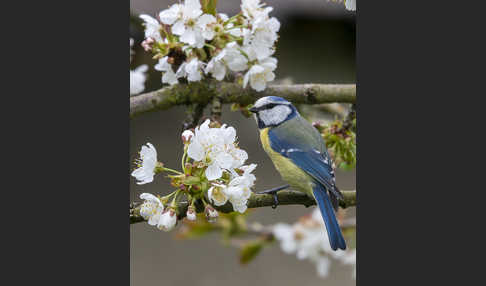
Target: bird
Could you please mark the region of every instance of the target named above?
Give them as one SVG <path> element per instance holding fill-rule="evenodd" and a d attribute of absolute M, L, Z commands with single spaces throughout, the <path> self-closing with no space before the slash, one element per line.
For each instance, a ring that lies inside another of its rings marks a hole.
<path fill-rule="evenodd" d="M 305 119 L 301 117 L 295 106 L 290 102 L 278 96 L 266 96 L 257 100 L 249 110 L 253 113 L 260 132 L 260 138 L 263 148 L 271 159 L 276 169 L 280 174 L 282 178 L 288 185 L 270 190 L 271 193 L 289 186 L 296 191 L 302 192 L 307 194 L 315 199 L 319 208 L 326 227 L 330 245 L 333 250 L 346 249 L 346 244 L 334 212 L 338 206 L 338 200 L 343 200 L 343 196 L 336 184 L 332 161 L 327 151 L 325 142 L 320 133 Z"/>

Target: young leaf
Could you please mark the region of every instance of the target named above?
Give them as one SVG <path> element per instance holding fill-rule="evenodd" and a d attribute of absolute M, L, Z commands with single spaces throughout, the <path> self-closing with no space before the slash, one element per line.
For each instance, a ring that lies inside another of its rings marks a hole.
<path fill-rule="evenodd" d="M 218 0 L 200 0 L 203 12 L 211 15 L 216 16 L 216 8 Z"/>
<path fill-rule="evenodd" d="M 256 239 L 258 240 L 254 240 L 247 243 L 241 248 L 240 253 L 240 263 L 242 264 L 246 264 L 253 260 L 260 252 L 262 249 L 264 245 L 263 241 L 260 239 Z"/>

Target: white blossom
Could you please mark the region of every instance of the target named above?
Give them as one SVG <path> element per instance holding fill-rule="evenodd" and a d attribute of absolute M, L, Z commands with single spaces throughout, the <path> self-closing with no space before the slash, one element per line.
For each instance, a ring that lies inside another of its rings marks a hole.
<path fill-rule="evenodd" d="M 173 24 L 182 17 L 183 9 L 183 5 L 179 4 L 174 4 L 168 9 L 162 10 L 159 14 L 159 18 L 161 22 L 167 25 L 171 25 Z"/>
<path fill-rule="evenodd" d="M 138 163 L 138 168 L 134 170 L 131 174 L 134 177 L 138 180 L 137 184 L 144 184 L 152 182 L 155 174 L 155 170 L 157 163 L 157 153 L 155 147 L 151 143 L 147 143 L 147 146 L 143 145 L 140 152 L 140 159 Z"/>
<path fill-rule="evenodd" d="M 134 70 L 130 70 L 130 95 L 135 95 L 141 93 L 145 89 L 144 85 L 147 77 L 145 73 L 146 73 L 148 69 L 148 65 L 141 65 Z"/>
<path fill-rule="evenodd" d="M 273 80 L 275 78 L 275 74 L 272 72 L 276 69 L 277 63 L 277 59 L 271 57 L 258 62 L 253 65 L 245 75 L 243 82 L 243 87 L 245 88 L 249 82 L 252 88 L 258 91 L 263 91 L 266 87 L 266 83 Z"/>
<path fill-rule="evenodd" d="M 248 67 L 247 62 L 248 64 L 248 59 L 239 51 L 238 47 L 239 47 L 236 42 L 231 42 L 226 45 L 226 46 L 224 50 L 224 60 L 227 65 L 229 69 L 235 72 L 245 71 Z"/>
<path fill-rule="evenodd" d="M 251 190 L 257 177 L 252 172 L 256 168 L 257 164 L 243 165 L 248 158 L 248 154 L 237 146 L 236 139 L 236 130 L 232 127 L 224 125 L 218 128 L 209 128 L 210 121 L 206 120 L 203 124 L 196 128 L 194 134 L 191 138 L 186 154 L 196 162 L 201 162 L 206 168 L 204 172 L 206 177 L 211 184 L 208 190 L 208 199 L 216 206 L 220 206 L 225 204 L 229 201 L 233 206 L 234 210 L 242 213 L 246 211 L 248 199 L 251 195 Z M 222 179 L 224 172 L 228 172 L 229 176 L 227 176 Z"/>
<path fill-rule="evenodd" d="M 187 211 L 186 214 L 186 218 L 191 221 L 195 221 L 196 219 L 196 212 L 194 207 L 193 206 L 189 206 Z"/>
<path fill-rule="evenodd" d="M 177 216 L 174 210 L 170 209 L 169 209 L 164 212 L 163 212 L 157 225 L 158 228 L 165 231 L 169 231 L 173 229 L 175 227 L 177 220 Z"/>
<path fill-rule="evenodd" d="M 148 69 L 148 65 L 141 65 L 134 70 L 130 70 L 130 95 L 135 95 L 142 92 L 145 88 L 144 84 L 146 80 L 146 74 L 145 74 Z M 131 37 L 129 40 L 130 48 L 130 61 L 131 63 L 133 53 L 135 52 L 132 50 L 133 43 L 134 45 L 134 41 Z"/>
<path fill-rule="evenodd" d="M 315 261 L 318 274 L 321 277 L 327 277 L 329 273 L 329 270 L 331 262 L 328 257 L 320 257 Z"/>
<path fill-rule="evenodd" d="M 173 70 L 171 64 L 168 63 L 168 57 L 166 56 L 162 58 L 160 58 L 158 63 L 154 66 L 154 69 L 158 70 L 163 72 L 162 81 L 163 83 L 167 83 L 171 85 L 177 84 L 178 82 L 176 75 Z"/>
<path fill-rule="evenodd" d="M 208 204 L 205 208 L 205 213 L 206 217 L 209 222 L 215 222 L 217 219 L 219 215 L 219 214 L 214 208 L 209 205 Z"/>
<path fill-rule="evenodd" d="M 322 277 L 328 277 L 331 259 L 338 260 L 345 264 L 355 264 L 356 250 L 341 251 L 343 250 L 333 251 L 329 243 L 329 239 L 326 233 L 326 227 L 318 208 L 316 208 L 311 215 L 303 217 L 296 223 L 292 225 L 283 223 L 279 223 L 274 226 L 272 231 L 275 237 L 280 243 L 281 249 L 288 254 L 295 254 L 298 259 L 304 260 L 308 260 L 314 263 L 318 274 Z"/>
<path fill-rule="evenodd" d="M 283 251 L 288 254 L 294 253 L 297 249 L 297 242 L 294 237 L 294 232 L 293 227 L 287 224 L 281 223 L 279 223 L 273 226 L 273 233 L 275 237 L 279 242 L 280 240 L 280 245 Z"/>
<path fill-rule="evenodd" d="M 149 37 L 150 38 L 146 38 L 141 44 L 145 51 L 147 51 L 147 52 L 152 50 L 152 46 L 155 42 L 155 40 L 154 39 Z"/>
<path fill-rule="evenodd" d="M 356 0 L 345 0 L 345 5 L 346 9 L 352 11 L 356 11 Z"/>
<path fill-rule="evenodd" d="M 203 63 L 196 58 L 193 58 L 190 62 L 189 61 L 185 67 L 185 72 L 187 73 L 187 77 L 188 81 L 200 81 L 202 77 L 201 70 L 202 64 Z"/>
<path fill-rule="evenodd" d="M 212 58 L 207 65 L 204 71 L 206 74 L 211 73 L 213 77 L 220 81 L 225 77 L 226 73 L 226 66 L 224 62 L 222 61 L 226 53 L 226 50 L 222 50 L 220 53 Z"/>
<path fill-rule="evenodd" d="M 252 164 L 247 166 L 242 166 L 238 169 L 244 172 L 242 175 L 238 175 L 236 171 L 232 172 L 231 179 L 228 185 L 225 185 L 213 183 L 213 185 L 208 192 L 208 196 L 213 202 L 217 206 L 224 205 L 228 200 L 232 205 L 234 210 L 244 214 L 247 208 L 247 202 L 251 195 L 251 187 L 253 187 L 256 178 L 251 172 L 256 168 L 257 164 Z"/>
<path fill-rule="evenodd" d="M 211 73 L 213 77 L 218 80 L 222 80 L 226 74 L 227 70 L 227 66 L 231 70 L 237 72 L 246 70 L 248 67 L 247 63 L 248 61 L 246 57 L 238 50 L 238 44 L 235 42 L 231 42 L 226 45 L 226 47 L 222 50 L 215 56 L 209 61 L 205 69 L 205 74 Z"/>
<path fill-rule="evenodd" d="M 184 143 L 186 143 L 190 142 L 191 138 L 195 135 L 194 134 L 191 130 L 185 130 L 182 134 L 181 136 Z"/>
<path fill-rule="evenodd" d="M 145 38 L 152 38 L 157 41 L 162 41 L 162 38 L 160 34 L 161 25 L 160 24 L 156 19 L 148 15 L 144 14 L 143 14 L 139 16 L 143 21 L 144 19 L 145 31 Z"/>
<path fill-rule="evenodd" d="M 260 3 L 260 0 L 242 0 L 241 8 L 245 17 L 250 18 L 255 18 L 261 17 L 265 15 L 268 15 L 273 9 L 274 8 L 270 7 L 263 8 L 264 4 Z"/>
<path fill-rule="evenodd" d="M 146 220 L 148 220 L 148 224 L 151 225 L 157 225 L 160 218 L 160 216 L 164 210 L 164 207 L 161 201 L 155 196 L 151 194 L 147 193 L 142 193 L 139 198 L 144 200 L 144 202 L 140 208 L 140 215 Z"/>
<path fill-rule="evenodd" d="M 200 81 L 202 78 L 202 69 L 203 63 L 196 58 L 192 58 L 189 62 L 185 62 L 181 64 L 177 72 L 176 73 L 176 77 L 178 78 L 183 77 L 187 77 L 187 80 L 191 82 Z"/>
<path fill-rule="evenodd" d="M 274 17 L 268 15 L 274 8 L 266 6 L 259 0 L 243 0 L 241 4 L 241 12 L 235 17 L 230 18 L 225 14 L 212 15 L 203 13 L 200 0 L 187 0 L 173 5 L 159 13 L 158 17 L 159 21 L 147 15 L 140 16 L 145 22 L 145 33 L 146 39 L 142 44 L 145 50 L 156 53 L 160 58 L 164 58 L 170 52 L 182 53 L 188 60 L 177 66 L 173 66 L 167 62 L 167 58 L 159 60 L 156 69 L 162 72 L 162 82 L 172 85 L 178 83 L 178 78 L 185 78 L 190 82 L 197 82 L 202 80 L 203 76 L 212 77 L 220 81 L 226 78 L 229 73 L 245 73 L 244 83 L 245 87 L 249 83 L 252 88 L 258 91 L 264 90 L 267 83 L 275 78 L 274 71 L 276 67 L 276 60 L 270 57 L 275 53 L 275 45 L 280 27 L 280 22 Z M 217 175 L 221 172 L 216 166 L 211 166 L 210 171 Z M 162 29 L 166 30 L 169 36 L 162 39 Z M 203 53 L 198 50 L 206 46 L 210 49 Z M 159 51 L 158 46 L 163 47 Z"/>
<path fill-rule="evenodd" d="M 280 24 L 278 20 L 274 17 L 270 18 L 260 18 L 256 20 L 252 23 L 252 31 L 248 36 L 248 31 L 245 35 L 248 45 L 247 49 L 251 49 L 255 56 L 257 60 L 262 60 L 272 55 L 275 51 L 273 47 L 278 37 L 277 33 L 280 28 Z"/>
<path fill-rule="evenodd" d="M 216 29 L 220 29 L 221 30 L 223 29 L 222 25 L 218 24 L 217 23 L 217 19 L 212 15 L 208 14 L 204 14 L 198 18 L 197 23 L 196 23 L 199 28 L 201 32 L 201 35 L 207 40 L 212 40 L 216 34 Z"/>
<path fill-rule="evenodd" d="M 202 12 L 199 0 L 186 0 L 184 4 L 174 4 L 168 9 L 160 12 L 159 16 L 163 24 L 172 25 L 172 33 L 176 35 L 180 36 L 180 41 L 201 49 L 204 45 L 204 39 L 201 28 L 197 25 L 197 21 Z"/>
<path fill-rule="evenodd" d="M 226 186 L 225 185 L 213 183 L 213 184 L 208 191 L 208 198 L 212 201 L 214 205 L 218 206 L 222 206 L 223 205 L 228 201 L 228 197 L 226 194 L 225 190 Z"/>
<path fill-rule="evenodd" d="M 225 170 L 230 171 L 241 166 L 248 157 L 247 153 L 243 150 L 239 149 L 235 144 L 236 136 L 236 130 L 232 127 L 228 127 L 224 125 L 219 128 L 210 128 L 209 125 L 210 121 L 206 120 L 203 124 L 195 129 L 195 133 L 188 148 L 188 156 L 194 160 L 206 163 L 208 167 L 205 171 L 206 178 L 211 181 L 220 178 Z"/>
<path fill-rule="evenodd" d="M 223 13 L 218 13 L 219 18 L 224 22 L 228 20 L 229 18 L 227 14 Z"/>
<path fill-rule="evenodd" d="M 263 8 L 263 4 L 261 4 L 259 0 L 244 0 L 241 6 L 244 14 L 251 28 L 251 30 L 244 28 L 235 35 L 240 34 L 243 36 L 243 48 L 252 60 L 253 57 L 259 60 L 263 60 L 274 53 L 274 44 L 278 37 L 277 33 L 280 28 L 280 22 L 274 17 L 270 18 L 268 14 L 273 9 L 270 7 Z M 236 33 L 232 30 L 232 34 Z"/>

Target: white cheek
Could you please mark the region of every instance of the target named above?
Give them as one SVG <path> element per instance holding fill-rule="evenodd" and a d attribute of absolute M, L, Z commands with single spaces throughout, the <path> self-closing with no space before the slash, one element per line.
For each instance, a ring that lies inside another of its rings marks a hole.
<path fill-rule="evenodd" d="M 260 119 L 264 122 L 265 125 L 276 125 L 282 123 L 289 116 L 292 111 L 291 110 L 288 106 L 282 105 L 278 105 L 271 109 L 267 110 L 263 110 L 259 112 Z"/>

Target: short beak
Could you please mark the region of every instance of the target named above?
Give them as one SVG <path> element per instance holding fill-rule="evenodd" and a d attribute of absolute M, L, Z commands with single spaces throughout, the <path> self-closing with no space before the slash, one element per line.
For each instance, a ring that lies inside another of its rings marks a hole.
<path fill-rule="evenodd" d="M 254 113 L 258 112 L 258 108 L 254 107 L 253 107 L 248 110 L 253 113 Z"/>

